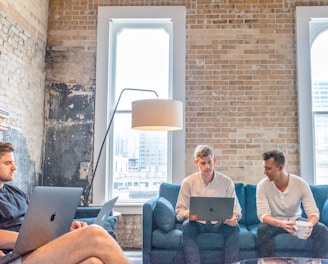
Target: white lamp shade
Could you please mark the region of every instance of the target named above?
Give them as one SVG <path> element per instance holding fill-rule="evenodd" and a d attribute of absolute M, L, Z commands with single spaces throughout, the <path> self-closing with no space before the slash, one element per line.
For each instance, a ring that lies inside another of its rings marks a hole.
<path fill-rule="evenodd" d="M 162 99 L 146 99 L 132 102 L 132 128 L 138 130 L 162 131 L 175 130 L 179 130 L 183 128 L 183 107 L 182 102 L 174 100 Z"/>

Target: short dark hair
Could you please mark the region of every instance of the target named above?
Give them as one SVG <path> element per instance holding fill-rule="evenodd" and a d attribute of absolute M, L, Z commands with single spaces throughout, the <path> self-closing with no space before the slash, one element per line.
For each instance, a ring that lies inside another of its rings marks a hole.
<path fill-rule="evenodd" d="M 283 152 L 275 149 L 267 151 L 262 154 L 262 159 L 265 161 L 271 158 L 273 158 L 275 162 L 276 166 L 283 165 L 285 165 L 286 160 Z"/>
<path fill-rule="evenodd" d="M 207 145 L 199 145 L 195 148 L 194 155 L 195 159 L 202 158 L 206 157 L 210 155 L 211 155 L 213 158 L 214 154 L 213 148 Z"/>
<path fill-rule="evenodd" d="M 0 142 L 0 158 L 3 154 L 11 152 L 14 152 L 14 146 L 10 143 L 6 142 L 8 143 Z"/>

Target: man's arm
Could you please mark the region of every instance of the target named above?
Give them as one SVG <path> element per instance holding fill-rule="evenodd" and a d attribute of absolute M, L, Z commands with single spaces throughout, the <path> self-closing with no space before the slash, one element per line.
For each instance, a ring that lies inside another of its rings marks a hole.
<path fill-rule="evenodd" d="M 319 221 L 319 217 L 320 213 L 317 207 L 314 199 L 313 194 L 308 184 L 304 182 L 303 183 L 300 187 L 303 194 L 302 197 L 302 203 L 305 211 L 308 217 L 307 220 L 308 221 L 312 223 L 314 225 Z"/>
<path fill-rule="evenodd" d="M 317 215 L 313 214 L 314 215 L 309 215 L 307 219 L 307 221 L 312 223 L 314 225 L 319 221 L 319 217 Z"/>
<path fill-rule="evenodd" d="M 271 211 L 267 196 L 266 197 L 264 183 L 260 183 L 257 187 L 256 191 L 256 195 L 257 213 L 258 217 L 261 222 L 269 224 L 273 226 L 282 227 L 283 225 L 282 220 L 277 219 L 271 215 Z"/>
<path fill-rule="evenodd" d="M 270 208 L 265 192 L 265 185 L 264 187 L 265 182 L 261 181 L 257 186 L 256 191 L 256 203 L 257 213 L 258 219 L 262 222 L 264 222 L 264 218 L 267 216 L 271 216 L 270 212 L 271 212 Z M 274 224 L 272 221 L 273 217 L 270 217 L 267 223 L 270 224 Z"/>
<path fill-rule="evenodd" d="M 180 189 L 176 206 L 176 216 L 178 221 L 182 221 L 188 218 L 189 218 L 189 209 L 190 193 L 188 196 L 188 187 L 186 182 L 184 181 L 181 186 Z"/>
<path fill-rule="evenodd" d="M 239 221 L 242 217 L 242 210 L 239 202 L 238 197 L 235 190 L 235 186 L 234 182 L 230 179 L 230 182 L 228 186 L 227 187 L 227 197 L 232 197 L 235 199 L 234 204 L 233 211 L 233 215 L 231 219 L 229 219 L 233 221 L 238 223 L 238 219 Z"/>
<path fill-rule="evenodd" d="M 270 215 L 266 215 L 263 219 L 263 223 L 266 223 L 271 225 L 274 226 L 280 227 L 286 231 L 290 233 L 290 234 L 295 236 L 296 235 L 295 231 L 296 231 L 295 227 L 296 223 L 293 219 L 293 221 L 284 220 L 280 220 L 275 218 Z"/>
<path fill-rule="evenodd" d="M 9 231 L 5 230 L 0 230 L 0 248 L 3 249 L 12 249 L 14 246 L 16 242 L 18 236 L 18 232 Z"/>

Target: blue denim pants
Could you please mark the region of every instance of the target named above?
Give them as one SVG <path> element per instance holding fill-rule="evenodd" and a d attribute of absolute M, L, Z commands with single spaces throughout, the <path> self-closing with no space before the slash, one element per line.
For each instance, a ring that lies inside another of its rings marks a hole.
<path fill-rule="evenodd" d="M 279 234 L 284 233 L 289 233 L 282 228 L 263 223 L 260 223 L 257 231 L 259 254 L 260 257 L 279 257 L 274 250 L 273 237 Z M 318 222 L 313 228 L 310 238 L 313 239 L 313 251 L 314 255 L 312 257 L 328 259 L 328 230 L 326 226 L 322 223 Z"/>
<path fill-rule="evenodd" d="M 240 232 L 239 225 L 233 227 L 222 223 L 214 224 L 204 224 L 194 221 L 187 220 L 183 223 L 182 232 L 182 241 L 184 253 L 186 264 L 201 264 L 199 248 L 197 241 L 197 238 L 200 233 L 219 233 L 223 235 L 224 239 L 225 246 L 224 251 L 224 263 L 227 264 L 232 263 L 238 261 L 239 255 L 239 249 L 240 245 L 239 234 Z M 215 262 L 216 260 L 212 260 Z"/>

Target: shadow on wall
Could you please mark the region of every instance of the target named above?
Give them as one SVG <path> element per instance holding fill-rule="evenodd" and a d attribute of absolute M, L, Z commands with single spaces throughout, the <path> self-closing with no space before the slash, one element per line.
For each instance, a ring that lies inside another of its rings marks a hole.
<path fill-rule="evenodd" d="M 14 153 L 15 161 L 17 168 L 15 172 L 14 180 L 8 184 L 10 184 L 17 186 L 29 195 L 29 197 L 32 192 L 34 187 L 39 184 L 39 178 L 36 173 L 35 165 L 36 163 L 30 159 L 29 151 L 27 147 L 26 138 L 19 132 L 13 128 L 9 128 L 7 131 L 3 132 L 2 141 L 5 142 L 9 142 L 13 144 L 15 149 Z M 40 149 L 36 151 L 41 151 Z"/>

